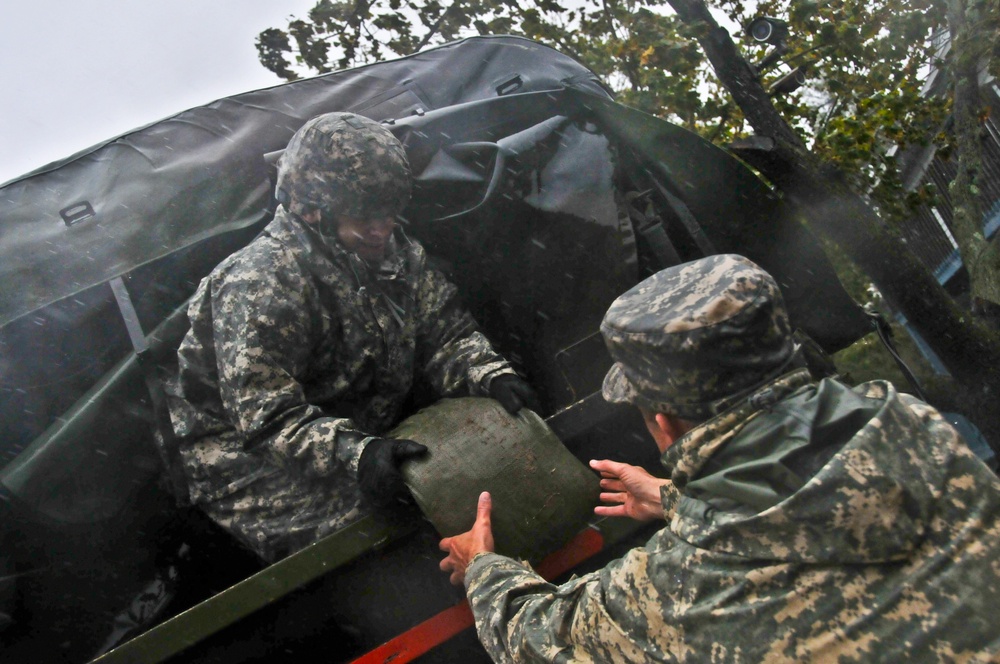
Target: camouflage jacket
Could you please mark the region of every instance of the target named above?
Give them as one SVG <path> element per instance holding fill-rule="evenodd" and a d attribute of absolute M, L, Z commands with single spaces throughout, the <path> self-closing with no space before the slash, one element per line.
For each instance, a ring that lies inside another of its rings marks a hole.
<path fill-rule="evenodd" d="M 493 375 L 513 371 L 478 330 L 470 314 L 459 306 L 456 288 L 427 265 L 424 250 L 415 242 L 393 240 L 395 251 L 375 270 L 356 255 L 326 244 L 315 231 L 281 209 L 259 238 L 224 261 L 200 284 L 188 308 L 191 328 L 178 350 L 178 372 L 167 388 L 171 415 L 190 486 L 192 502 L 206 504 L 282 471 L 339 482 L 353 482 L 365 436 L 381 434 L 396 423 L 418 377 L 437 395 L 485 394 Z"/>
<path fill-rule="evenodd" d="M 496 554 L 479 554 L 468 568 L 466 582 L 481 640 L 497 662 L 629 662 L 983 661 L 1000 659 L 1000 615 L 993 605 L 1000 589 L 1000 482 L 932 408 L 878 380 L 852 389 L 829 379 L 816 384 L 798 372 L 776 380 L 741 404 L 695 428 L 666 451 L 664 458 L 675 484 L 661 494 L 670 522 L 646 544 L 599 570 L 555 587 L 519 563 Z"/>

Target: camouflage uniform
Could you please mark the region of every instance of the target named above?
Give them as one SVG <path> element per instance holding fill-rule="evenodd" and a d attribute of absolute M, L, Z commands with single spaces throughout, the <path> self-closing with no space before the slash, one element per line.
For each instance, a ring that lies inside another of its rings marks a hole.
<path fill-rule="evenodd" d="M 385 260 L 375 268 L 281 206 L 274 219 L 254 242 L 225 260 L 200 285 L 188 308 L 191 327 L 178 352 L 178 373 L 168 388 L 172 418 L 193 502 L 267 560 L 275 560 L 357 519 L 361 514 L 356 474 L 366 436 L 383 434 L 399 420 L 416 378 L 423 378 L 437 395 L 485 394 L 493 376 L 512 371 L 479 331 L 469 313 L 460 307 L 455 287 L 428 266 L 422 246 L 395 236 Z"/>
<path fill-rule="evenodd" d="M 491 553 L 477 556 L 467 570 L 466 584 L 482 642 L 497 662 L 734 661 L 995 661 L 1000 659 L 1000 616 L 992 605 L 1000 589 L 1000 483 L 933 408 L 878 380 L 851 389 L 831 378 L 815 383 L 806 370 L 794 368 L 795 349 L 776 342 L 788 324 L 771 278 L 743 258 L 722 255 L 662 272 L 621 297 L 609 311 L 602 329 L 617 363 L 604 384 L 608 399 L 667 406 L 701 423 L 667 449 L 662 458 L 674 484 L 661 492 L 669 524 L 646 544 L 604 568 L 556 587 L 516 561 Z M 723 370 L 735 362 L 764 381 L 749 386 Z M 686 361 L 705 348 L 705 364 Z M 727 347 L 744 360 L 712 352 Z M 662 361 L 680 367 L 668 377 Z"/>

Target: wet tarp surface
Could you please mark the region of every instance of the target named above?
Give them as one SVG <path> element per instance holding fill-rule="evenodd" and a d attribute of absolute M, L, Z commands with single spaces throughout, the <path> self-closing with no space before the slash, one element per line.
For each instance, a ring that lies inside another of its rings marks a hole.
<path fill-rule="evenodd" d="M 0 186 L 0 442 L 0 467 L 59 417 L 121 360 L 132 348 L 107 280 L 123 275 L 145 332 L 149 332 L 192 293 L 198 281 L 220 260 L 253 237 L 273 213 L 273 170 L 264 155 L 282 149 L 296 129 L 310 117 L 334 110 L 353 110 L 377 119 L 420 118 L 426 111 L 467 102 L 571 85 L 606 96 L 593 74 L 576 62 L 548 48 L 520 38 L 471 39 L 406 58 L 239 95 L 189 110 L 127 134 Z"/>
<path fill-rule="evenodd" d="M 467 40 L 395 61 L 332 74 L 231 97 L 177 114 L 0 187 L 0 326 L 42 306 L 72 295 L 207 237 L 259 221 L 270 203 L 271 185 L 264 154 L 283 148 L 296 129 L 313 116 L 335 110 L 351 110 L 376 119 L 399 118 L 469 101 L 572 85 L 607 97 L 591 72 L 571 59 L 533 42 L 512 38 Z"/>
<path fill-rule="evenodd" d="M 782 284 L 796 323 L 829 349 L 842 347 L 865 331 L 865 320 L 841 289 L 813 237 L 788 218 L 766 186 L 732 157 L 689 132 L 614 103 L 590 70 L 551 49 L 521 38 L 474 38 L 405 58 L 226 98 L 129 133 L 0 187 L 0 466 L 61 417 L 132 349 L 108 280 L 123 275 L 145 333 L 184 302 L 210 267 L 253 237 L 272 214 L 272 169 L 264 155 L 280 150 L 303 121 L 321 112 L 350 109 L 388 122 L 405 144 L 418 179 L 414 202 L 406 212 L 414 234 L 449 265 L 479 319 L 507 349 L 533 364 L 539 356 L 560 356 L 546 372 L 565 376 L 547 381 L 562 405 L 583 397 L 603 367 L 575 360 L 600 355 L 602 344 L 593 333 L 605 305 L 638 277 L 636 221 L 624 213 L 626 190 L 647 192 L 642 204 L 656 206 L 668 239 L 667 263 L 724 251 L 743 252 L 772 271 Z"/>

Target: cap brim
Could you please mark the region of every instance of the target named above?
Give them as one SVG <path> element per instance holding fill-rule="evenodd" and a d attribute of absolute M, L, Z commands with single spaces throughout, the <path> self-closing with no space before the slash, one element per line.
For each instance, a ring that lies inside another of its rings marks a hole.
<path fill-rule="evenodd" d="M 626 376 L 621 363 L 615 363 L 609 370 L 604 379 L 602 387 L 602 394 L 605 400 L 611 403 L 625 403 L 636 404 L 636 398 L 638 394 L 634 387 Z"/>
<path fill-rule="evenodd" d="M 610 403 L 625 403 L 642 408 L 664 413 L 676 413 L 676 409 L 671 405 L 655 401 L 642 394 L 628 378 L 621 363 L 615 363 L 609 370 L 604 379 L 602 387 L 602 396 Z"/>

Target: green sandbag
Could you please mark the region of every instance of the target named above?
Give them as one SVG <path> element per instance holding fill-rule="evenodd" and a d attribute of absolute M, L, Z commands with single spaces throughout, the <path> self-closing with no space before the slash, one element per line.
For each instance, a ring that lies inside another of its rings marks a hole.
<path fill-rule="evenodd" d="M 394 438 L 406 438 L 425 444 L 430 450 L 429 454 L 404 466 L 403 475 L 420 508 L 442 536 L 451 536 L 469 530 L 475 521 L 478 497 L 483 490 L 490 491 L 493 500 L 492 526 L 497 552 L 535 562 L 560 547 L 586 526 L 600 497 L 598 477 L 568 451 L 540 417 L 528 409 L 522 409 L 516 417 L 510 415 L 493 399 L 469 397 L 443 400 L 403 421 L 390 435 Z"/>

